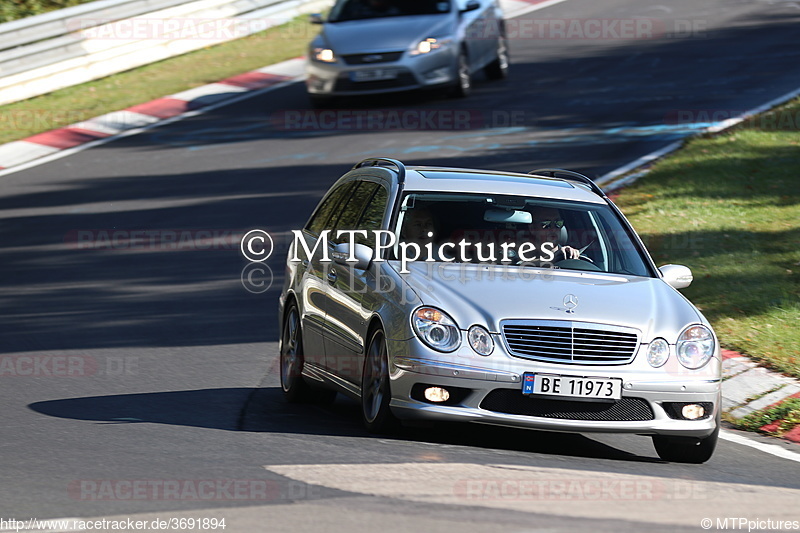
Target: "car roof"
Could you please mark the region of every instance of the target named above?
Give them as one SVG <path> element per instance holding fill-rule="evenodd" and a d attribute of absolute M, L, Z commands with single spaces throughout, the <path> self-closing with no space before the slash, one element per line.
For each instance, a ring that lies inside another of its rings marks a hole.
<path fill-rule="evenodd" d="M 592 191 L 589 185 L 568 179 L 511 172 L 460 168 L 424 166 L 405 166 L 404 187 L 406 191 L 423 191 L 481 193 L 539 197 L 602 204 L 606 202 L 605 198 Z"/>

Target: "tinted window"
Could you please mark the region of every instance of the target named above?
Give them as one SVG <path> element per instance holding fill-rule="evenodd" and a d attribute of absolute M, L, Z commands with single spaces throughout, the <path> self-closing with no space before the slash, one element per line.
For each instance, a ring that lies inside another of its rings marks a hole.
<path fill-rule="evenodd" d="M 378 186 L 362 215 L 357 225 L 358 229 L 364 229 L 369 232 L 366 238 L 360 235 L 356 235 L 356 242 L 375 248 L 373 231 L 381 229 L 381 225 L 388 200 L 388 192 L 384 187 Z"/>
<path fill-rule="evenodd" d="M 449 0 L 339 0 L 332 9 L 329 18 L 329 22 L 340 22 L 350 20 L 366 19 L 397 16 L 422 15 L 441 14 L 450 12 L 451 4 Z"/>
<path fill-rule="evenodd" d="M 324 229 L 330 229 L 331 225 L 328 221 L 338 215 L 338 208 L 341 201 L 352 189 L 354 183 L 350 182 L 341 186 L 328 196 L 314 214 L 307 224 L 305 229 L 310 232 L 317 235 Z"/>
<path fill-rule="evenodd" d="M 436 253 L 433 260 L 454 259 L 458 262 L 503 262 L 503 244 L 514 252 L 509 255 L 511 263 L 642 276 L 651 276 L 647 263 L 630 228 L 605 204 L 594 204 L 538 198 L 452 193 L 408 193 L 405 198 L 395 230 L 401 241 L 415 243 L 422 247 L 431 242 Z M 565 260 L 562 250 L 571 248 L 580 252 L 582 259 Z M 525 257 L 516 252 L 524 249 Z M 443 257 L 437 256 L 440 249 Z"/>
<path fill-rule="evenodd" d="M 359 182 L 355 190 L 349 194 L 349 198 L 341 210 L 337 221 L 334 226 L 335 228 L 334 235 L 331 236 L 331 240 L 336 243 L 347 242 L 349 238 L 344 234 L 338 239 L 335 234 L 340 230 L 362 229 L 357 225 L 362 213 L 378 187 L 378 184 L 370 182 Z"/>

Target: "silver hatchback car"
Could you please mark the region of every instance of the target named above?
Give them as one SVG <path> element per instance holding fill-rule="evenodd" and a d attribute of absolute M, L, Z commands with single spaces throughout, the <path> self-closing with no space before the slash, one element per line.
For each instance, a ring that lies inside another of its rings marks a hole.
<path fill-rule="evenodd" d="M 310 44 L 307 65 L 307 90 L 314 103 L 324 103 L 337 96 L 376 94 L 427 88 L 449 88 L 454 96 L 465 96 L 470 92 L 473 74 L 482 68 L 489 79 L 506 78 L 508 67 L 508 51 L 502 12 L 496 0 L 337 0 L 327 19 L 312 14 L 312 22 L 323 25 L 321 31 Z"/>
<path fill-rule="evenodd" d="M 374 432 L 388 431 L 400 420 L 459 421 L 560 431 L 630 433 L 651 436 L 658 455 L 665 460 L 698 464 L 711 458 L 720 427 L 721 361 L 718 339 L 704 316 L 676 290 L 691 284 L 691 270 L 679 265 L 656 266 L 626 218 L 588 177 L 569 171 L 548 168 L 526 174 L 492 171 L 404 165 L 393 159 L 373 158 L 360 162 L 333 185 L 302 230 L 294 230 L 287 263 L 287 275 L 279 303 L 281 384 L 289 401 L 331 401 L 338 392 L 360 400 L 366 428 Z"/>

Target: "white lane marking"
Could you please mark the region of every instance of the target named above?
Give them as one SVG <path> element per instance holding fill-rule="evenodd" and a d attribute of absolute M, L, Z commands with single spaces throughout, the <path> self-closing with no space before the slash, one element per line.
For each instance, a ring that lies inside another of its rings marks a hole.
<path fill-rule="evenodd" d="M 800 454 L 773 444 L 768 444 L 753 440 L 740 434 L 724 430 L 720 430 L 720 439 L 756 449 L 763 452 L 785 459 L 797 462 L 800 462 Z"/>
<path fill-rule="evenodd" d="M 800 96 L 800 88 L 796 89 L 729 119 L 717 122 L 696 132 L 694 136 L 706 133 L 718 133 L 737 125 L 756 115 L 760 114 Z M 683 145 L 684 140 L 674 142 L 641 157 L 632 162 L 606 173 L 594 181 L 601 187 L 610 183 L 616 178 L 662 157 L 678 149 Z M 637 174 L 636 178 L 643 176 L 646 172 Z M 625 180 L 626 185 L 636 180 Z"/>
<path fill-rule="evenodd" d="M 616 169 L 609 172 L 594 181 L 597 185 L 602 187 L 615 179 L 615 178 L 651 162 L 661 158 L 668 154 L 673 152 L 682 147 L 684 140 L 673 142 L 666 146 L 645 155 Z"/>

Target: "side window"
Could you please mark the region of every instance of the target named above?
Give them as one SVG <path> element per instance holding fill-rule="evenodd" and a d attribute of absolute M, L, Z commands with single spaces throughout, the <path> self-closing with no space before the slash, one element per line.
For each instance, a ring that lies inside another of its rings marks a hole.
<path fill-rule="evenodd" d="M 378 186 L 363 213 L 358 223 L 358 229 L 364 229 L 368 231 L 368 235 L 366 238 L 361 235 L 356 235 L 356 242 L 369 246 L 373 248 L 375 247 L 373 230 L 380 230 L 388 198 L 388 192 L 384 187 Z"/>
<path fill-rule="evenodd" d="M 327 198 L 322 204 L 308 223 L 304 229 L 316 235 L 320 234 L 322 230 L 331 228 L 331 224 L 328 223 L 329 219 L 334 218 L 338 213 L 338 208 L 341 201 L 353 189 L 353 182 L 341 186 L 331 194 Z"/>
<path fill-rule="evenodd" d="M 336 243 L 347 242 L 348 238 L 345 234 L 338 238 L 334 235 L 340 230 L 364 229 L 357 224 L 364 209 L 376 190 L 379 186 L 375 183 L 369 182 L 359 182 L 355 191 L 351 192 L 349 199 L 342 209 L 338 220 L 335 224 L 335 229 L 331 238 L 332 242 Z"/>

